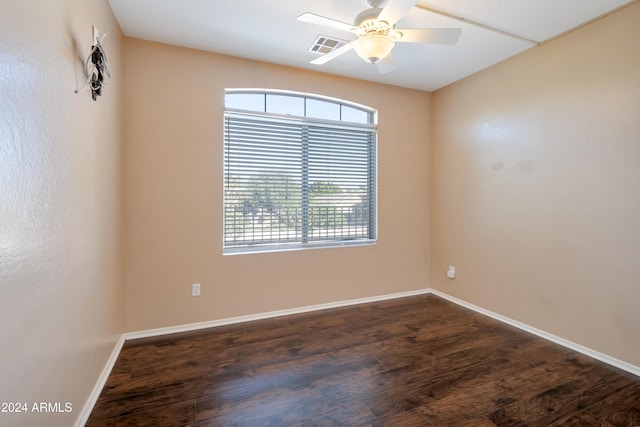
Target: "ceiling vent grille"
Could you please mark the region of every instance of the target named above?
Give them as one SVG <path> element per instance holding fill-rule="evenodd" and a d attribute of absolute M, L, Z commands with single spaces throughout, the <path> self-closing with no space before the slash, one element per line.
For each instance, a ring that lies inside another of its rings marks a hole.
<path fill-rule="evenodd" d="M 323 35 L 319 35 L 313 43 L 309 49 L 309 53 L 310 52 L 316 53 L 322 55 L 333 51 L 345 45 L 348 41 L 333 38 Z"/>

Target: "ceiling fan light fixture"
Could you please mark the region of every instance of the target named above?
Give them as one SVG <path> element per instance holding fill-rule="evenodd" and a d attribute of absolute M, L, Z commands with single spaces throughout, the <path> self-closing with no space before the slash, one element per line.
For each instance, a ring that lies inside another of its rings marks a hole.
<path fill-rule="evenodd" d="M 370 33 L 360 38 L 355 45 L 354 48 L 357 54 L 364 60 L 373 64 L 385 58 L 391 51 L 395 45 L 395 41 L 390 37 L 382 34 Z"/>

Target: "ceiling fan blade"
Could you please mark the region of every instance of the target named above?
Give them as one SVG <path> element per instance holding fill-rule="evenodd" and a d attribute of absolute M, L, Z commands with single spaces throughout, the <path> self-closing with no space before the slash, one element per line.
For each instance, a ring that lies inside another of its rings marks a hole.
<path fill-rule="evenodd" d="M 313 24 L 340 30 L 352 32 L 356 29 L 353 25 L 311 13 L 305 13 L 296 18 L 300 21 Z"/>
<path fill-rule="evenodd" d="M 415 6 L 419 2 L 416 0 L 390 0 L 387 4 L 383 9 L 376 20 L 383 21 L 387 22 L 391 26 L 400 20 L 409 10 Z"/>
<path fill-rule="evenodd" d="M 422 43 L 452 45 L 456 44 L 463 30 L 459 28 L 431 28 L 429 29 L 397 29 L 403 36 L 395 41 L 399 42 Z"/>
<path fill-rule="evenodd" d="M 395 70 L 398 68 L 397 62 L 395 60 L 391 52 L 386 57 L 379 61 L 374 64 L 378 70 L 380 74 L 386 74 Z"/>
<path fill-rule="evenodd" d="M 326 63 L 351 50 L 354 48 L 354 45 L 359 39 L 348 43 L 343 46 L 324 55 L 311 61 L 311 63 L 317 65 L 321 65 Z"/>

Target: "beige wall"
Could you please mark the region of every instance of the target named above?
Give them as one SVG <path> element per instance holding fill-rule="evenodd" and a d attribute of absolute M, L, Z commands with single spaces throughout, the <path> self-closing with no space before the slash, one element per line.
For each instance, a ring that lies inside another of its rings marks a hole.
<path fill-rule="evenodd" d="M 127 330 L 137 330 L 183 324 L 425 288 L 428 284 L 429 246 L 429 177 L 430 93 L 397 88 L 126 38 L 124 60 L 127 76 L 125 101 L 126 155 L 126 248 Z M 222 256 L 223 94 L 226 87 L 274 88 L 313 93 L 350 100 L 379 110 L 379 243 L 374 246 L 244 255 Z M 192 283 L 202 283 L 202 297 L 195 298 L 190 295 Z"/>
<path fill-rule="evenodd" d="M 432 287 L 628 362 L 640 366 L 640 285 L 640 192 L 636 189 L 640 180 L 640 44 L 640 3 L 573 33 L 489 69 L 433 94 L 386 86 L 131 39 L 122 40 L 106 1 L 98 0 L 0 1 L 0 392 L 0 401 L 72 402 L 71 414 L 0 415 L 1 425 L 70 425 L 78 416 L 122 329 L 140 330 Z M 222 101 L 224 87 L 261 87 L 316 93 L 358 102 L 378 109 L 380 114 L 379 169 L 379 243 L 375 246 L 222 257 Z M 88 54 L 91 23 L 111 32 L 104 43 L 114 77 L 96 103 L 88 93 L 73 94 L 82 83 L 82 63 Z M 449 263 L 457 266 L 458 276 L 453 282 L 444 277 Z M 190 297 L 190 284 L 202 283 L 202 297 Z"/>
<path fill-rule="evenodd" d="M 71 403 L 73 412 L 58 414 L 0 414 L 0 426 L 69 426 L 77 419 L 123 328 L 122 223 L 120 93 L 122 70 L 120 65 L 121 35 L 106 0 L 28 0 L 24 1 L 0 1 L 0 402 L 27 402 L 30 408 L 34 402 Z M 104 41 L 114 78 L 105 89 L 103 97 L 94 103 L 88 92 L 75 94 L 73 90 L 82 85 L 83 62 L 91 50 L 91 24 L 112 32 Z"/>
<path fill-rule="evenodd" d="M 640 367 L 640 42 L 640 2 L 632 6 L 563 37 L 533 49 L 433 94 L 433 109 L 432 286 L 447 293 Z M 447 265 L 456 265 L 458 275 L 455 280 L 446 280 Z"/>

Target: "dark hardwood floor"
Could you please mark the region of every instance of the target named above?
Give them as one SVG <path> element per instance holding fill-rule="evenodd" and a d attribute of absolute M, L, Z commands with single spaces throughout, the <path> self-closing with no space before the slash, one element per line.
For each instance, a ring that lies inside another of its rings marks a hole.
<path fill-rule="evenodd" d="M 640 426 L 640 378 L 468 310 L 433 295 L 424 295 L 247 323 L 126 342 L 88 422 L 89 426 L 118 425 L 151 426 L 367 426 L 625 426 Z"/>

